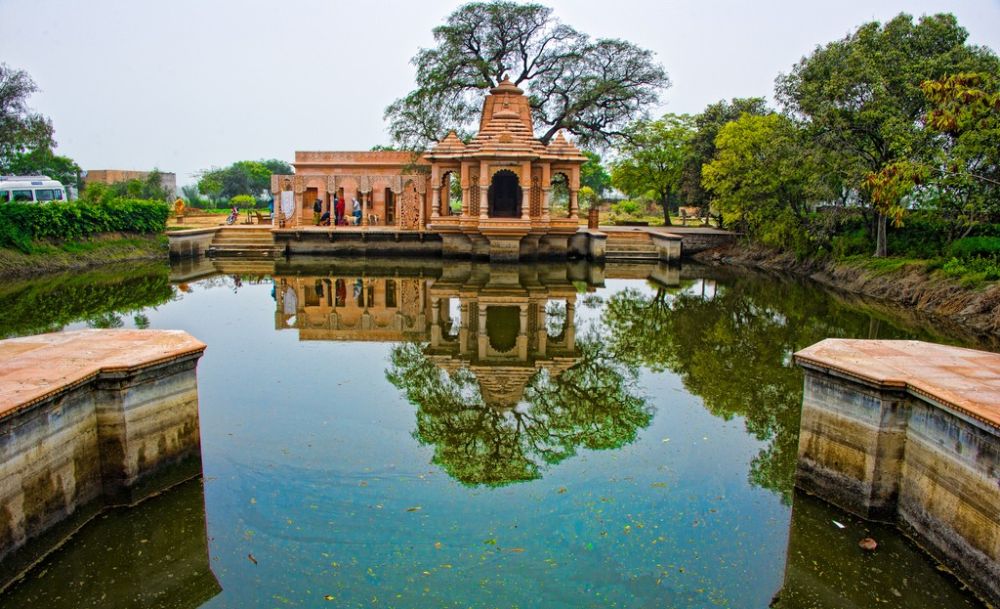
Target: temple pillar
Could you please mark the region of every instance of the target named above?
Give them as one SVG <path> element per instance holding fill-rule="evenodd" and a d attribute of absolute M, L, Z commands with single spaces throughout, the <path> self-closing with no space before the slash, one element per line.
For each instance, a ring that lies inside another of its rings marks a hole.
<path fill-rule="evenodd" d="M 425 206 L 426 202 L 424 196 L 418 193 L 417 199 L 418 207 L 418 230 L 422 231 L 425 230 Z"/>
<path fill-rule="evenodd" d="M 549 220 L 550 218 L 551 188 L 544 188 L 542 191 L 542 205 L 541 214 L 543 220 Z"/>
<path fill-rule="evenodd" d="M 398 193 L 393 192 L 394 218 L 394 224 L 397 231 L 398 231 L 401 225 L 401 207 L 402 191 Z"/>
<path fill-rule="evenodd" d="M 468 349 L 469 319 L 469 306 L 467 302 L 460 302 L 460 319 L 459 342 L 459 353 L 463 354 L 467 353 Z"/>
<path fill-rule="evenodd" d="M 431 336 L 431 346 L 436 347 L 440 346 L 442 333 L 440 319 L 440 299 L 436 297 L 432 297 L 432 313 Z"/>
<path fill-rule="evenodd" d="M 368 227 L 369 223 L 369 219 L 370 203 L 371 191 L 367 192 L 362 192 L 361 195 L 362 219 L 362 226 Z"/>
<path fill-rule="evenodd" d="M 488 200 L 488 187 L 484 186 L 480 186 L 479 216 L 480 220 L 484 220 L 488 219 L 488 211 L 489 207 Z"/>
<path fill-rule="evenodd" d="M 478 306 L 479 315 L 478 332 L 478 358 L 483 361 L 486 357 L 486 352 L 488 344 L 488 338 L 486 325 L 487 319 L 487 309 L 486 305 L 480 303 Z"/>
<path fill-rule="evenodd" d="M 521 177 L 522 197 L 521 204 L 522 210 L 521 215 L 521 219 L 526 221 L 530 219 L 530 207 L 532 184 L 532 167 L 530 162 L 524 162 L 521 168 Z"/>
<path fill-rule="evenodd" d="M 578 191 L 574 190 L 569 190 L 569 218 L 578 218 Z"/>
<path fill-rule="evenodd" d="M 468 217 L 470 213 L 470 188 L 467 187 L 462 189 L 462 206 L 461 215 L 464 217 Z"/>
<path fill-rule="evenodd" d="M 566 306 L 565 333 L 567 349 L 571 351 L 575 350 L 575 303 L 567 299 Z"/>
<path fill-rule="evenodd" d="M 432 212 L 431 217 L 432 221 L 436 219 L 440 216 L 440 188 L 434 187 L 432 190 Z"/>
<path fill-rule="evenodd" d="M 537 356 L 542 358 L 546 356 L 547 346 L 547 316 L 545 304 L 540 303 L 537 305 L 538 309 L 537 320 L 538 320 L 537 335 Z"/>
<path fill-rule="evenodd" d="M 526 303 L 519 306 L 519 332 L 517 340 L 518 356 L 519 360 L 523 362 L 527 360 L 528 355 L 527 350 L 528 345 L 527 334 L 527 328 L 528 306 Z"/>

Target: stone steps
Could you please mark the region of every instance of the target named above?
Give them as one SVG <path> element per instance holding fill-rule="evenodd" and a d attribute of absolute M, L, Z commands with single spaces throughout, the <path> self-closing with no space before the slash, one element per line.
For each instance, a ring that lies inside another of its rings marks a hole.
<path fill-rule="evenodd" d="M 207 252 L 210 257 L 235 257 L 274 258 L 276 251 L 273 235 L 268 229 L 221 228 L 216 234 Z"/>

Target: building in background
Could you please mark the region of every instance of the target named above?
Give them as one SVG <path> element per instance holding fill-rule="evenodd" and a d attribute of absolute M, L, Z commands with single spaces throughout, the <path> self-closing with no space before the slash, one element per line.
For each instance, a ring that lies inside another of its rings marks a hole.
<path fill-rule="evenodd" d="M 135 179 L 136 180 L 145 181 L 151 172 L 147 171 L 124 170 L 110 169 L 102 169 L 98 170 L 89 170 L 85 172 L 84 179 L 85 185 L 92 183 L 115 184 L 113 183 L 124 182 Z M 171 199 L 175 197 L 177 192 L 176 173 L 160 172 L 161 178 L 161 184 L 168 192 Z"/>

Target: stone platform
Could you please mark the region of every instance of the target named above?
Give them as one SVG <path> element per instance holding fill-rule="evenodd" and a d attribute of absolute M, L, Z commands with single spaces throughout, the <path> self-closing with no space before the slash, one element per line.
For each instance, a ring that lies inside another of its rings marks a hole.
<path fill-rule="evenodd" d="M 49 334 L 0 341 L 0 462 L 0 584 L 0 589 L 106 506 L 132 504 L 183 479 L 200 474 L 200 434 L 195 367 L 206 346 L 182 331 L 84 330 Z"/>
<path fill-rule="evenodd" d="M 806 371 L 796 485 L 860 516 L 897 522 L 995 607 L 1000 605 L 1000 355 L 917 341 L 827 339 L 795 354 L 795 360 Z"/>

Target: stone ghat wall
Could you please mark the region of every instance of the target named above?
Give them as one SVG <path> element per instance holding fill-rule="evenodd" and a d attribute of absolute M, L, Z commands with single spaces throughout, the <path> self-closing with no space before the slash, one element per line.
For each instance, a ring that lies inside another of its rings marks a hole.
<path fill-rule="evenodd" d="M 915 391 L 907 381 L 885 377 L 861 357 L 853 363 L 873 378 L 852 374 L 849 368 L 800 352 L 796 360 L 806 369 L 796 486 L 866 518 L 895 521 L 992 604 L 1000 607 L 1000 429 L 987 418 L 966 412 L 942 376 L 942 394 L 957 402 L 954 406 L 925 390 Z M 925 369 L 935 359 L 933 351 L 914 349 Z M 982 392 L 971 383 L 965 384 L 975 392 Z"/>
<path fill-rule="evenodd" d="M 0 377 L 0 589 L 60 543 L 77 528 L 108 505 L 131 505 L 156 492 L 200 473 L 200 443 L 196 364 L 205 346 L 180 332 L 107 330 L 50 335 L 0 341 L 0 353 L 9 371 Z M 101 361 L 102 346 L 116 361 Z M 73 358 L 90 360 L 90 369 L 74 362 Z M 158 343 L 154 348 L 142 349 L 142 341 Z M 49 361 L 48 367 L 33 375 L 31 371 Z M 130 354 L 134 360 L 127 366 L 120 365 Z M 77 370 L 74 376 L 64 372 L 63 366 Z M 55 344 L 45 344 L 46 337 L 54 337 Z"/>

